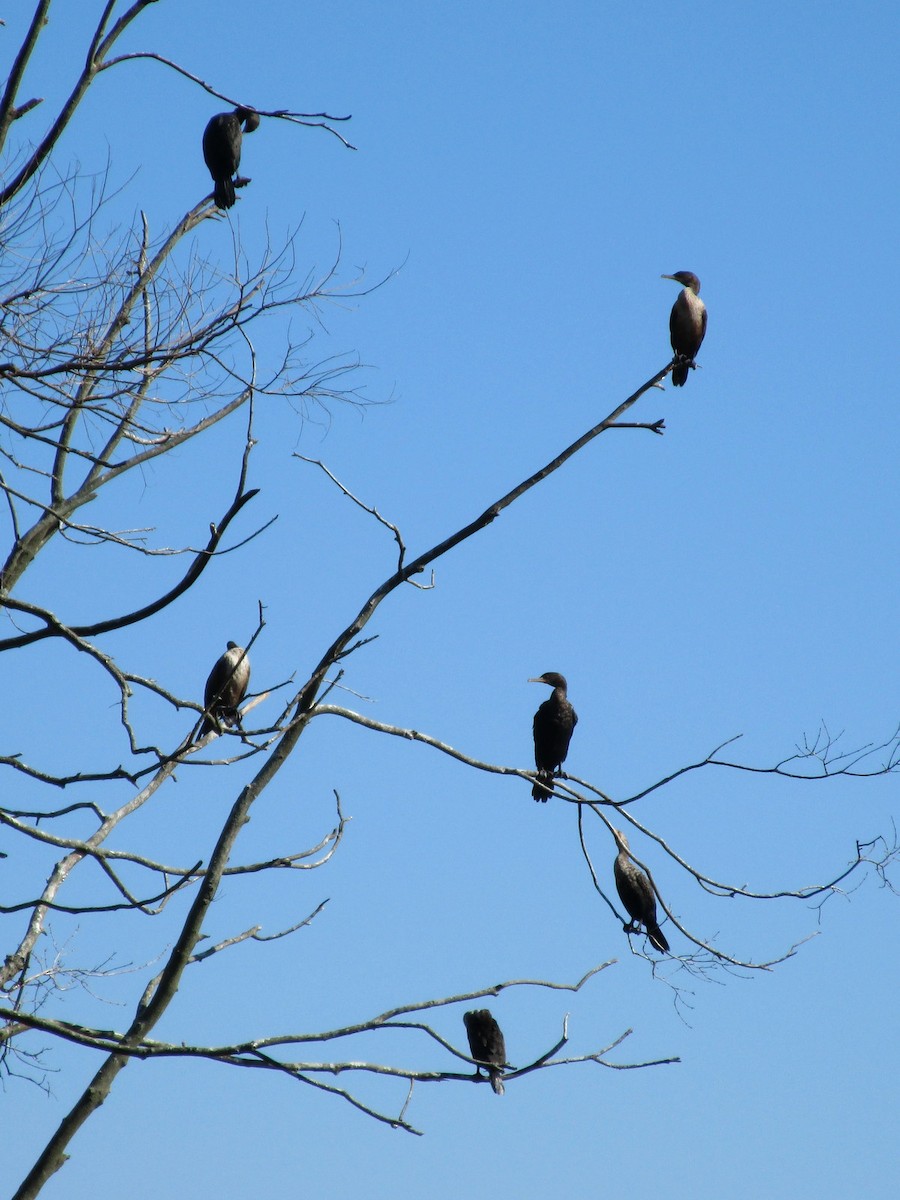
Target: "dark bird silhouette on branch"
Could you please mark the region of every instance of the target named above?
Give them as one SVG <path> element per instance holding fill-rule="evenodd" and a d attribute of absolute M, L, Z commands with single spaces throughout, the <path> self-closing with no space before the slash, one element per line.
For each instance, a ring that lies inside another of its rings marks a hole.
<path fill-rule="evenodd" d="M 533 724 L 535 763 L 540 781 L 534 784 L 532 793 L 535 800 L 546 802 L 552 790 L 554 773 L 561 771 L 561 767 L 567 756 L 570 741 L 578 719 L 575 710 L 567 698 L 567 682 L 564 676 L 556 672 L 546 672 L 539 677 L 533 678 L 527 681 L 547 684 L 554 689 L 550 698 L 542 703 L 535 714 Z"/>
<path fill-rule="evenodd" d="M 251 109 L 239 107 L 232 112 L 217 114 L 210 119 L 203 134 L 203 152 L 205 161 L 214 182 L 214 201 L 219 208 L 228 209 L 236 203 L 234 178 L 241 161 L 242 131 L 249 133 L 257 129 L 260 123 L 259 115 Z"/>
<path fill-rule="evenodd" d="M 618 830 L 613 831 L 619 850 L 614 865 L 615 883 L 620 899 L 631 919 L 631 923 L 623 927 L 626 933 L 639 932 L 641 924 L 645 927 L 651 943 L 658 951 L 665 953 L 669 951 L 669 945 L 657 922 L 657 911 L 655 894 L 648 876 L 631 860 L 628 840 L 624 833 Z"/>
<path fill-rule="evenodd" d="M 484 1066 L 488 1073 L 493 1090 L 498 1095 L 504 1095 L 501 1068 L 506 1065 L 506 1053 L 504 1036 L 489 1009 L 480 1009 L 466 1012 L 463 1017 L 466 1028 L 471 1055 L 479 1067 Z"/>
<path fill-rule="evenodd" d="M 232 641 L 228 641 L 226 650 L 215 664 L 206 682 L 204 700 L 206 712 L 200 732 L 200 738 L 212 731 L 221 732 L 220 722 L 230 726 L 241 723 L 238 708 L 246 693 L 250 676 L 250 661 L 245 650 Z"/>
<path fill-rule="evenodd" d="M 672 371 L 672 386 L 683 386 L 704 338 L 707 326 L 707 311 L 703 301 L 699 298 L 700 282 L 696 275 L 689 271 L 679 271 L 672 275 L 663 275 L 662 278 L 671 279 L 683 285 L 683 289 L 676 300 L 670 315 L 670 338 L 676 361 Z"/>

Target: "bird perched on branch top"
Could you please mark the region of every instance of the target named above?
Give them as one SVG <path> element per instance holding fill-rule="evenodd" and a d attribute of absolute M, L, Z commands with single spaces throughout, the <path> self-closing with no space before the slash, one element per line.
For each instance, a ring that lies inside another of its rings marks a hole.
<path fill-rule="evenodd" d="M 534 716 L 533 727 L 535 763 L 541 782 L 536 782 L 533 787 L 533 798 L 537 801 L 547 802 L 551 791 L 554 773 L 560 770 L 567 756 L 570 741 L 578 719 L 575 710 L 567 698 L 567 682 L 564 676 L 556 672 L 546 672 L 539 677 L 533 678 L 527 681 L 547 684 L 554 689 L 551 697 L 540 705 Z"/>
<path fill-rule="evenodd" d="M 240 722 L 238 708 L 246 693 L 250 676 L 250 661 L 245 650 L 232 641 L 228 641 L 226 652 L 217 660 L 206 682 L 204 698 L 204 705 L 207 711 L 200 732 L 200 738 L 212 731 L 221 732 L 220 720 L 229 726 Z"/>
<path fill-rule="evenodd" d="M 672 386 L 683 386 L 704 338 L 707 326 L 707 309 L 699 297 L 700 281 L 694 273 L 687 271 L 679 271 L 672 275 L 663 275 L 662 278 L 671 279 L 683 285 L 683 289 L 676 300 L 670 315 L 670 334 L 671 344 L 677 361 L 672 370 Z"/>
<path fill-rule="evenodd" d="M 463 1017 L 467 1033 L 472 1058 L 480 1065 L 487 1069 L 492 1088 L 497 1095 L 504 1095 L 501 1068 L 506 1065 L 505 1041 L 498 1024 L 488 1008 L 466 1012 Z"/>
<path fill-rule="evenodd" d="M 241 159 L 242 131 L 249 133 L 257 129 L 260 123 L 259 115 L 251 109 L 239 107 L 232 112 L 217 114 L 210 119 L 203 134 L 203 152 L 205 161 L 214 182 L 214 202 L 220 208 L 226 209 L 234 206 L 236 197 L 233 177 L 237 172 Z"/>
<path fill-rule="evenodd" d="M 628 839 L 620 830 L 613 830 L 619 851 L 614 864 L 615 885 L 620 898 L 631 919 L 631 924 L 625 927 L 626 933 L 638 932 L 640 924 L 644 925 L 652 945 L 662 953 L 669 952 L 669 945 L 657 922 L 656 898 L 648 876 L 630 859 Z"/>

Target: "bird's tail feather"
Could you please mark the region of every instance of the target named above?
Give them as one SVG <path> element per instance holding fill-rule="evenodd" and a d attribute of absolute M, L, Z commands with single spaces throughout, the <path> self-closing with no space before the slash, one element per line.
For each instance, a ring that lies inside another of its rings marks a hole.
<path fill-rule="evenodd" d="M 233 181 L 230 177 L 225 179 L 215 181 L 214 194 L 214 198 L 216 205 L 220 208 L 231 208 L 235 203 L 235 190 Z"/>
<path fill-rule="evenodd" d="M 670 948 L 667 940 L 658 925 L 647 926 L 647 933 L 652 945 L 662 953 L 668 953 Z"/>
<path fill-rule="evenodd" d="M 504 1094 L 505 1090 L 502 1080 L 502 1073 L 496 1069 L 491 1069 L 489 1073 L 491 1085 L 493 1090 L 498 1096 Z"/>
<path fill-rule="evenodd" d="M 688 375 L 689 365 L 687 360 L 678 360 L 673 368 L 671 377 L 673 386 L 683 386 L 686 382 Z"/>
<path fill-rule="evenodd" d="M 538 771 L 538 778 L 540 782 L 534 782 L 532 793 L 534 801 L 543 802 L 547 802 L 553 787 L 553 774 L 545 771 Z"/>

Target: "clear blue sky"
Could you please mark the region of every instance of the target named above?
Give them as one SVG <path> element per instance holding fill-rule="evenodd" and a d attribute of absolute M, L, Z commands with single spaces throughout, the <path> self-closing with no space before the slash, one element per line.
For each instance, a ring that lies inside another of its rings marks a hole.
<path fill-rule="evenodd" d="M 537 673 L 563 670 L 580 718 L 567 765 L 615 797 L 629 795 L 739 733 L 735 759 L 770 766 L 824 721 L 849 747 L 889 737 L 898 722 L 896 461 L 898 14 L 894 6 L 512 3 L 169 4 L 154 6 L 121 48 L 155 50 L 256 107 L 351 113 L 352 153 L 326 134 L 269 121 L 245 143 L 243 170 L 253 179 L 230 218 L 199 229 L 198 250 L 227 269 L 235 229 L 251 255 L 303 221 L 298 249 L 313 274 L 330 265 L 341 239 L 343 279 L 393 277 L 370 297 L 325 310 L 310 359 L 358 352 L 369 407 L 301 417 L 283 404 L 261 409 L 250 483 L 263 489 L 238 533 L 279 515 L 270 532 L 205 575 L 203 585 L 136 639 L 119 634 L 108 648 L 177 692 L 196 695 L 225 641 L 250 635 L 261 599 L 269 622 L 253 658 L 255 688 L 306 672 L 396 560 L 391 538 L 292 453 L 322 458 L 349 487 L 400 527 L 413 554 L 443 538 L 592 425 L 669 359 L 667 317 L 677 289 L 659 274 L 694 269 L 710 311 L 708 339 L 685 389 L 651 393 L 631 415 L 667 421 L 665 438 L 638 431 L 607 434 L 473 541 L 438 563 L 435 590 L 396 595 L 369 630 L 380 637 L 347 663 L 348 704 L 384 721 L 421 729 L 480 759 L 528 767 Z M 679 1055 L 682 1064 L 631 1073 L 579 1066 L 513 1081 L 500 1101 L 484 1086 L 419 1087 L 409 1117 L 427 1136 L 415 1139 L 282 1079 L 194 1064 L 131 1064 L 77 1141 L 47 1197 L 286 1194 L 346 1198 L 650 1195 L 701 1200 L 889 1195 L 897 1180 L 896 897 L 875 879 L 824 908 L 715 901 L 644 844 L 662 890 L 683 924 L 743 957 L 767 959 L 812 931 L 820 934 L 776 972 L 694 979 L 669 960 L 653 976 L 592 890 L 568 806 L 534 806 L 523 783 L 470 772 L 436 754 L 323 717 L 258 808 L 240 844 L 241 860 L 313 844 L 330 825 L 333 787 L 354 820 L 328 869 L 249 887 L 227 884 L 208 921 L 214 939 L 261 920 L 270 932 L 331 901 L 312 928 L 270 946 L 239 947 L 189 974 L 159 1036 L 206 1040 L 337 1025 L 401 1003 L 531 975 L 570 981 L 606 958 L 620 960 L 577 996 L 517 992 L 492 1000 L 512 1062 L 525 1063 L 552 1044 L 568 1010 L 573 1053 L 593 1050 L 634 1028 L 616 1062 Z M 722 771 L 697 774 L 649 798 L 635 813 L 700 868 L 762 890 L 828 879 L 897 814 L 897 779 L 800 785 Z M 124 225 L 141 209 L 161 234 L 209 189 L 199 136 L 220 103 L 157 65 L 134 64 L 100 79 L 60 152 L 126 185 L 109 210 Z M 121 487 L 119 526 L 158 525 L 158 545 L 196 543 L 232 497 L 244 426 L 240 419 L 215 436 L 216 454 L 189 451 Z M 12 1080 L 1 1096 L 0 1180 L 17 1180 L 96 1066 L 86 1051 L 52 1050 L 52 1097 Z M 185 771 L 139 826 L 148 851 L 201 858 L 244 775 Z M 75 623 L 92 615 L 97 577 L 130 608 L 157 591 L 139 566 L 96 551 L 94 574 L 60 550 L 21 590 Z M 70 763 L 94 710 L 61 711 L 49 751 L 35 723 L 41 669 L 76 671 L 58 650 L 13 661 L 21 702 L 5 724 L 8 750 Z M 56 926 L 71 958 L 143 965 L 175 936 L 176 905 L 167 925 L 134 919 L 123 947 L 86 923 Z M 60 3 L 23 93 L 54 99 L 84 54 L 71 10 Z M 73 992 L 54 1011 L 109 1028 L 126 1024 L 129 1010 Z M 427 1046 L 385 1042 L 384 1056 L 425 1068 L 441 1064 Z M 184 724 L 149 709 L 147 739 L 176 744 Z M 609 885 L 614 848 L 596 836 L 591 850 Z M 16 861 L 3 860 L 3 894 L 21 895 Z M 96 990 L 116 1002 L 135 989 L 135 975 Z M 461 1011 L 446 1011 L 437 1025 L 463 1044 Z M 25 14 L 11 13 L 0 37 L 16 46 Z M 39 137 L 45 112 L 38 107 L 21 132 Z M 275 336 L 258 346 L 263 362 L 279 356 Z M 350 1054 L 378 1056 L 375 1039 Z M 6 943 L 21 918 L 2 919 Z"/>

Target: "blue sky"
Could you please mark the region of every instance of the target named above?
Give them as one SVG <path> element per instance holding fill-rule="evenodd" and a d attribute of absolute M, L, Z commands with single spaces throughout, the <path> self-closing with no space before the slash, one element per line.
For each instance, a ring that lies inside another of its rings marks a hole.
<path fill-rule="evenodd" d="M 567 766 L 616 798 L 630 795 L 740 733 L 733 759 L 767 767 L 825 722 L 847 748 L 890 737 L 897 724 L 896 384 L 897 12 L 889 6 L 586 4 L 268 4 L 253 11 L 222 1 L 155 5 L 120 49 L 153 49 L 255 107 L 350 113 L 351 152 L 325 133 L 268 121 L 245 143 L 243 169 L 253 180 L 230 217 L 199 229 L 197 249 L 227 270 L 236 235 L 251 258 L 299 224 L 300 273 L 324 271 L 338 252 L 348 291 L 386 279 L 371 295 L 326 308 L 309 356 L 358 355 L 368 405 L 303 416 L 284 403 L 260 406 L 250 483 L 262 488 L 234 539 L 277 514 L 273 529 L 205 574 L 202 586 L 140 634 L 117 634 L 104 647 L 182 695 L 196 695 L 226 641 L 250 636 L 261 599 L 269 622 L 252 658 L 256 689 L 306 672 L 396 561 L 391 537 L 293 454 L 322 458 L 347 486 L 400 527 L 412 554 L 439 541 L 553 456 L 668 361 L 667 315 L 678 291 L 659 274 L 694 269 L 710 312 L 708 337 L 685 389 L 651 392 L 631 416 L 666 420 L 667 433 L 610 432 L 436 567 L 435 589 L 396 594 L 369 628 L 379 638 L 347 662 L 348 707 L 431 734 L 482 760 L 529 767 L 536 673 L 563 670 L 580 717 Z M 510 1060 L 523 1064 L 554 1043 L 566 1011 L 575 1054 L 634 1030 L 616 1062 L 680 1056 L 681 1064 L 627 1073 L 584 1065 L 513 1080 L 501 1101 L 484 1086 L 419 1087 L 409 1117 L 426 1135 L 417 1140 L 279 1078 L 192 1064 L 131 1064 L 45 1194 L 77 1199 L 125 1190 L 135 1200 L 187 1188 L 228 1199 L 287 1190 L 334 1197 L 617 1195 L 625 1189 L 694 1200 L 887 1194 L 897 1175 L 896 897 L 875 880 L 824 907 L 712 900 L 645 841 L 640 849 L 681 922 L 739 956 L 764 960 L 814 931 L 818 936 L 775 972 L 691 977 L 671 959 L 652 974 L 593 892 L 567 805 L 534 806 L 523 783 L 469 771 L 434 752 L 321 717 L 259 806 L 239 845 L 241 860 L 312 844 L 331 826 L 334 788 L 352 819 L 341 851 L 323 871 L 223 889 L 207 927 L 217 940 L 259 920 L 270 932 L 331 901 L 312 927 L 277 944 L 236 948 L 189 974 L 159 1036 L 204 1040 L 337 1025 L 404 1003 L 528 976 L 573 981 L 598 962 L 619 959 L 578 994 L 509 992 L 488 1003 L 504 1028 Z M 862 841 L 893 832 L 897 778 L 810 784 L 710 769 L 651 795 L 634 812 L 701 870 L 764 890 L 798 887 L 836 875 Z M 126 226 L 141 209 L 160 235 L 209 190 L 199 137 L 219 102 L 156 64 L 129 64 L 99 80 L 59 153 L 124 185 L 109 214 Z M 20 701 L 7 720 L 8 749 L 59 767 L 93 737 L 104 760 L 123 755 L 107 688 L 58 646 L 9 659 Z M 198 542 L 232 497 L 244 427 L 241 419 L 119 489 L 115 523 L 157 526 L 160 546 Z M 138 964 L 135 975 L 59 999 L 60 1014 L 114 1028 L 128 1020 L 127 998 L 178 929 L 176 905 L 156 924 L 135 917 L 118 929 L 58 923 L 70 959 Z M 103 600 L 141 603 L 160 590 L 143 564 L 99 550 L 75 559 L 60 546 L 22 583 L 21 594 L 80 622 Z M 247 770 L 185 770 L 133 833 L 162 857 L 203 858 Z M 95 1066 L 86 1051 L 53 1050 L 52 1097 L 12 1080 L 4 1090 L 0 1177 L 18 1180 Z M 54 101 L 77 71 L 84 43 L 66 6 L 59 5 L 23 91 Z M 428 1067 L 441 1064 L 427 1046 L 387 1040 L 348 1051 Z M 86 696 L 44 729 L 46 678 L 60 675 Z M 146 736 L 175 746 L 186 722 L 148 705 Z M 3 859 L 4 898 L 34 886 L 35 864 Z M 614 847 L 594 833 L 591 855 L 610 886 Z M 462 1045 L 462 1009 L 443 1012 L 439 1029 Z M 259 338 L 261 362 L 278 360 L 280 330 Z M 10 15 L 2 41 L 17 46 L 23 15 Z M 37 139 L 45 116 L 38 107 L 20 133 Z M 5 944 L 20 928 L 16 917 L 0 919 Z"/>

